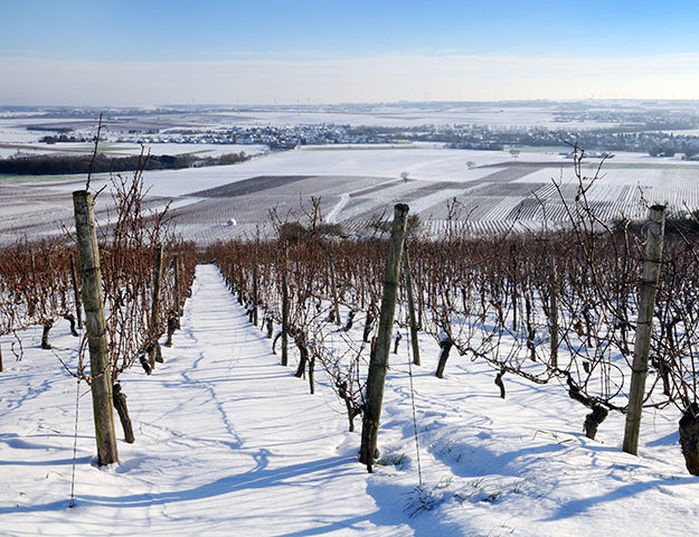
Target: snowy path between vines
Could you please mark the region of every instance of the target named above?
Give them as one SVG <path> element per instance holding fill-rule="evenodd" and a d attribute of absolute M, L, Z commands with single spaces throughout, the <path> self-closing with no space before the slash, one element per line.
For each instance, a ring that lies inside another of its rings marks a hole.
<path fill-rule="evenodd" d="M 648 412 L 644 417 L 639 458 L 620 452 L 622 417 L 613 415 L 602 425 L 596 442 L 579 433 L 586 409 L 566 397 L 560 386 L 534 386 L 522 380 L 505 377 L 509 398 L 500 400 L 491 370 L 462 358 L 452 358 L 444 381 L 433 377 L 437 346 L 426 336 L 421 342 L 424 365 L 415 371 L 416 400 L 425 486 L 419 490 L 406 354 L 392 355 L 379 440 L 382 462 L 370 476 L 356 460 L 360 433 L 348 433 L 341 405 L 321 376 L 316 394 L 310 396 L 306 382 L 292 377 L 293 368 L 282 368 L 261 331 L 250 325 L 214 266 L 199 266 L 180 330 L 151 377 L 134 368 L 121 377 L 134 424 L 136 444 L 119 443 L 120 464 L 100 469 L 91 463 L 95 450 L 89 393 L 81 397 L 75 486 L 76 506 L 69 510 L 76 384 L 51 352 L 39 350 L 40 329 L 25 331 L 23 361 L 9 363 L 10 338 L 1 338 L 6 370 L 0 378 L 0 535 L 169 535 L 312 536 L 319 535 L 422 536 L 699 535 L 699 480 L 686 474 L 677 442 L 676 411 Z M 56 348 L 75 346 L 75 341 L 60 324 L 51 336 Z"/>

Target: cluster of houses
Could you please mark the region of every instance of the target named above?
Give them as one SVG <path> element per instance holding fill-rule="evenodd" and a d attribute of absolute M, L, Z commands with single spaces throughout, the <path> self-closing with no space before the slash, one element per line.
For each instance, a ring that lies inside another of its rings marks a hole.
<path fill-rule="evenodd" d="M 449 132 L 442 130 L 438 136 L 452 148 L 501 150 L 507 147 L 552 147 L 567 144 L 575 144 L 579 147 L 602 154 L 623 151 L 648 153 L 653 156 L 672 156 L 681 152 L 685 158 L 694 159 L 699 153 L 699 137 L 695 134 L 677 134 L 660 131 L 629 131 L 625 128 L 615 129 L 580 130 L 560 129 L 508 129 L 492 130 L 487 127 L 475 126 L 466 128 L 456 128 Z M 434 140 L 437 136 L 431 135 L 427 139 Z"/>
<path fill-rule="evenodd" d="M 556 147 L 569 143 L 601 154 L 622 151 L 642 152 L 657 156 L 670 156 L 680 153 L 690 160 L 699 156 L 699 136 L 693 134 L 669 133 L 662 130 L 655 131 L 639 130 L 624 126 L 582 130 L 521 127 L 493 128 L 483 125 L 424 125 L 417 127 L 373 127 L 326 124 L 306 125 L 237 126 L 199 131 L 188 129 L 171 129 L 158 133 L 129 132 L 121 134 L 117 141 L 138 143 L 263 144 L 274 150 L 288 150 L 302 145 L 396 143 L 408 141 L 432 142 L 443 143 L 452 148 L 484 150 L 501 150 L 511 147 Z"/>
<path fill-rule="evenodd" d="M 160 134 L 152 134 L 132 133 L 121 135 L 118 141 L 144 143 L 179 143 L 224 144 L 263 144 L 277 150 L 292 149 L 299 145 L 344 144 L 363 143 L 361 144 L 382 143 L 387 141 L 386 133 L 377 133 L 375 129 L 368 129 L 352 127 L 344 125 L 298 125 L 233 127 L 222 129 L 197 131 L 172 129 Z"/>

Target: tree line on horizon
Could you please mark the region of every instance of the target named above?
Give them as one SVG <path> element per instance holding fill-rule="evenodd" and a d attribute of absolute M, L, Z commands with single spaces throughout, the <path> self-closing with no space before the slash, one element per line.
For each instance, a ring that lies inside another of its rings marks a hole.
<path fill-rule="evenodd" d="M 0 174 L 30 175 L 77 174 L 118 172 L 133 171 L 139 168 L 139 162 L 143 158 L 137 155 L 118 157 L 113 157 L 100 153 L 95 156 L 88 154 L 78 156 L 74 155 L 39 155 L 15 157 L 0 159 Z M 194 167 L 234 164 L 250 159 L 245 152 L 225 154 L 218 156 L 199 157 L 191 154 L 175 155 L 149 155 L 143 165 L 145 170 L 180 169 Z"/>

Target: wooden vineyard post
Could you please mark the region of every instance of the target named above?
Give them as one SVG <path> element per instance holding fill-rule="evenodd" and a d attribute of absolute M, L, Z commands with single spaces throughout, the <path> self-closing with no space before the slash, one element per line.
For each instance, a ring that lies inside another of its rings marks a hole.
<path fill-rule="evenodd" d="M 413 290 L 413 284 L 411 275 L 409 253 L 406 247 L 403 258 L 404 262 L 404 276 L 407 295 L 410 328 L 413 359 L 413 363 L 419 366 L 421 364 L 419 348 L 418 333 L 415 309 L 415 304 Z"/>
<path fill-rule="evenodd" d="M 152 307 L 152 325 L 156 323 L 157 316 L 159 312 L 159 305 L 162 276 L 163 248 L 163 244 L 158 244 L 156 248 L 156 260 L 154 276 L 154 287 Z"/>
<path fill-rule="evenodd" d="M 254 251 L 254 255 L 253 272 L 252 276 L 253 280 L 252 285 L 252 314 L 251 321 L 254 326 L 258 326 L 258 261 L 258 256 L 257 241 Z"/>
<path fill-rule="evenodd" d="M 80 292 L 77 281 L 76 269 L 75 267 L 74 256 L 71 254 L 69 258 L 70 262 L 71 276 L 72 284 L 74 292 L 75 305 L 77 322 L 77 328 L 82 330 L 82 316 L 81 305 Z"/>
<path fill-rule="evenodd" d="M 328 261 L 328 277 L 331 293 L 334 323 L 339 326 L 341 325 L 341 321 L 339 309 L 339 303 L 336 284 L 335 273 L 335 267 L 333 257 L 321 239 L 320 245 L 326 256 Z"/>
<path fill-rule="evenodd" d="M 180 314 L 179 307 L 181 297 L 179 281 L 179 261 L 177 256 L 175 256 L 172 261 L 171 265 L 174 273 L 174 300 L 175 306 L 172 311 L 168 312 L 167 325 L 167 337 L 164 345 L 167 347 L 172 347 L 172 338 L 175 331 L 178 327 Z"/>
<path fill-rule="evenodd" d="M 181 297 L 180 288 L 179 263 L 179 258 L 176 254 L 172 259 L 171 265 L 173 269 L 173 282 L 175 298 L 175 303 L 178 307 Z"/>
<path fill-rule="evenodd" d="M 155 338 L 151 345 L 148 355 L 149 363 L 152 371 L 154 369 L 156 360 L 160 362 L 162 361 L 159 345 L 157 338 L 157 318 L 159 313 L 161 284 L 162 280 L 163 248 L 163 244 L 158 244 L 156 248 L 156 260 L 154 276 L 154 286 L 151 313 L 151 336 Z"/>
<path fill-rule="evenodd" d="M 385 380 L 387 370 L 398 285 L 400 275 L 402 256 L 407 225 L 408 206 L 404 204 L 397 204 L 394 208 L 394 217 L 391 232 L 388 256 L 384 279 L 384 287 L 380 311 L 378 332 L 375 346 L 371 356 L 366 391 L 366 408 L 364 412 L 360 456 L 360 462 L 366 464 L 367 470 L 371 473 L 376 450 Z"/>
<path fill-rule="evenodd" d="M 422 260 L 418 256 L 417 263 L 417 285 L 418 289 L 417 312 L 417 325 L 419 329 L 422 329 L 422 313 L 424 309 L 424 277 L 422 268 L 423 264 Z"/>
<path fill-rule="evenodd" d="M 550 368 L 554 369 L 558 369 L 558 349 L 559 345 L 558 338 L 558 331 L 559 327 L 558 320 L 558 299 L 557 295 L 558 291 L 556 267 L 556 261 L 554 256 L 550 253 L 550 276 L 549 280 L 550 294 L 549 300 L 550 314 Z"/>
<path fill-rule="evenodd" d="M 85 313 L 85 321 L 90 359 L 91 388 L 98 458 L 98 462 L 100 466 L 118 462 L 116 438 L 113 416 L 112 383 L 104 309 L 101 272 L 94 216 L 93 197 L 88 191 L 75 191 L 73 197 L 79 260 L 79 268 L 82 284 L 82 296 Z"/>
<path fill-rule="evenodd" d="M 284 250 L 284 256 L 282 270 L 281 287 L 282 285 L 282 310 L 281 355 L 281 366 L 288 366 L 288 323 L 289 307 L 288 284 L 288 247 L 285 243 Z"/>
<path fill-rule="evenodd" d="M 510 256 L 512 260 L 512 277 L 510 285 L 512 295 L 511 299 L 512 303 L 513 321 L 512 329 L 516 334 L 517 330 L 517 307 L 518 291 L 517 284 L 518 280 L 517 276 L 518 272 L 517 255 L 517 248 L 516 243 L 513 242 L 510 247 Z"/>
<path fill-rule="evenodd" d="M 0 345 L 0 373 L 4 372 L 2 358 L 2 349 Z"/>
<path fill-rule="evenodd" d="M 635 338 L 631 382 L 629 392 L 629 400 L 626 417 L 623 450 L 628 453 L 637 455 L 642 407 L 644 396 L 650 346 L 655 299 L 660 270 L 660 263 L 663 245 L 665 217 L 665 206 L 655 205 L 650 208 L 649 214 L 647 238 L 640 291 L 639 308 Z"/>
<path fill-rule="evenodd" d="M 330 253 L 327 249 L 326 252 L 328 259 L 328 263 L 329 277 L 332 296 L 333 304 L 334 317 L 336 325 L 341 326 L 341 319 L 339 309 L 339 303 L 335 275 L 335 268 L 334 261 Z"/>

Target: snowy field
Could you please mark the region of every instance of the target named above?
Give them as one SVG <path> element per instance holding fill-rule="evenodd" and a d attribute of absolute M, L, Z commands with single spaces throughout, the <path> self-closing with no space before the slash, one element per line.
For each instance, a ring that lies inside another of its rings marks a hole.
<path fill-rule="evenodd" d="M 322 123 L 360 126 L 417 127 L 428 124 L 437 125 L 451 125 L 460 124 L 485 125 L 495 128 L 524 127 L 534 127 L 582 129 L 589 129 L 616 126 L 616 124 L 591 121 L 556 121 L 555 107 L 543 105 L 527 104 L 516 106 L 487 103 L 482 104 L 472 103 L 465 105 L 457 103 L 432 103 L 417 108 L 405 103 L 402 107 L 377 105 L 369 110 L 360 110 L 350 107 L 344 111 L 310 111 L 301 107 L 296 110 L 286 111 L 264 110 L 246 110 L 239 112 L 227 112 L 221 115 L 241 125 L 297 125 Z"/>
<path fill-rule="evenodd" d="M 419 214 L 428 232 L 443 231 L 450 201 L 457 199 L 459 217 L 468 220 L 469 229 L 478 233 L 537 228 L 545 218 L 555 225 L 564 224 L 567 218 L 561 194 L 568 203 L 575 198 L 575 181 L 570 160 L 554 151 L 522 151 L 516 160 L 506 151 L 476 151 L 448 149 L 430 144 L 407 144 L 397 146 L 359 147 L 313 146 L 292 151 L 261 154 L 248 161 L 234 165 L 145 172 L 144 177 L 151 206 L 161 207 L 172 200 L 172 222 L 183 237 L 203 243 L 233 237 L 272 233 L 268 210 L 275 209 L 282 218 L 303 218 L 302 206 L 313 196 L 321 198 L 322 215 L 329 221 L 342 224 L 348 231 L 359 232 L 371 221 L 399 202 L 408 203 L 413 214 Z M 588 194 L 599 217 L 610 220 L 626 217 L 643 217 L 646 203 L 668 203 L 672 209 L 699 209 L 699 164 L 624 152 L 605 162 L 602 177 Z M 20 238 L 57 234 L 73 220 L 70 192 L 84 185 L 84 176 L 59 177 L 11 177 L 0 181 L 0 244 Z M 93 178 L 94 189 L 111 185 L 107 176 Z M 591 159 L 584 173 L 592 175 L 599 160 Z M 560 195 L 554 186 L 553 180 L 563 183 Z M 101 196 L 108 201 L 108 190 Z"/>
<path fill-rule="evenodd" d="M 305 381 L 292 377 L 293 366 L 282 368 L 260 331 L 247 323 L 245 312 L 236 304 L 213 266 L 200 266 L 172 349 L 163 348 L 165 360 L 150 377 L 134 367 L 120 377 L 134 423 L 136 444 L 118 443 L 120 463 L 96 468 L 89 389 L 66 373 L 53 352 L 39 349 L 40 327 L 20 334 L 25 348 L 20 362 L 10 352 L 12 336 L 0 338 L 6 372 L 0 374 L 0 456 L 3 478 L 0 482 L 0 535 L 13 537 L 41 535 L 284 536 L 446 536 L 617 537 L 698 535 L 697 478 L 687 475 L 678 444 L 676 410 L 647 410 L 642 421 L 639 458 L 621 452 L 623 417 L 613 412 L 600 428 L 595 442 L 580 433 L 586 409 L 568 398 L 560 385 L 540 386 L 506 376 L 507 400 L 500 399 L 492 370 L 462 358 L 452 357 L 444 380 L 434 377 L 438 346 L 427 336 L 420 337 L 423 366 L 413 368 L 418 447 L 412 418 L 408 356 L 404 343 L 396 356 L 392 354 L 379 436 L 380 462 L 371 476 L 357 461 L 360 433 L 348 433 L 342 407 L 320 373 L 316 394 L 310 395 Z M 77 340 L 58 322 L 51 335 L 57 354 L 72 364 Z M 68 508 L 75 441 L 75 508 Z"/>

